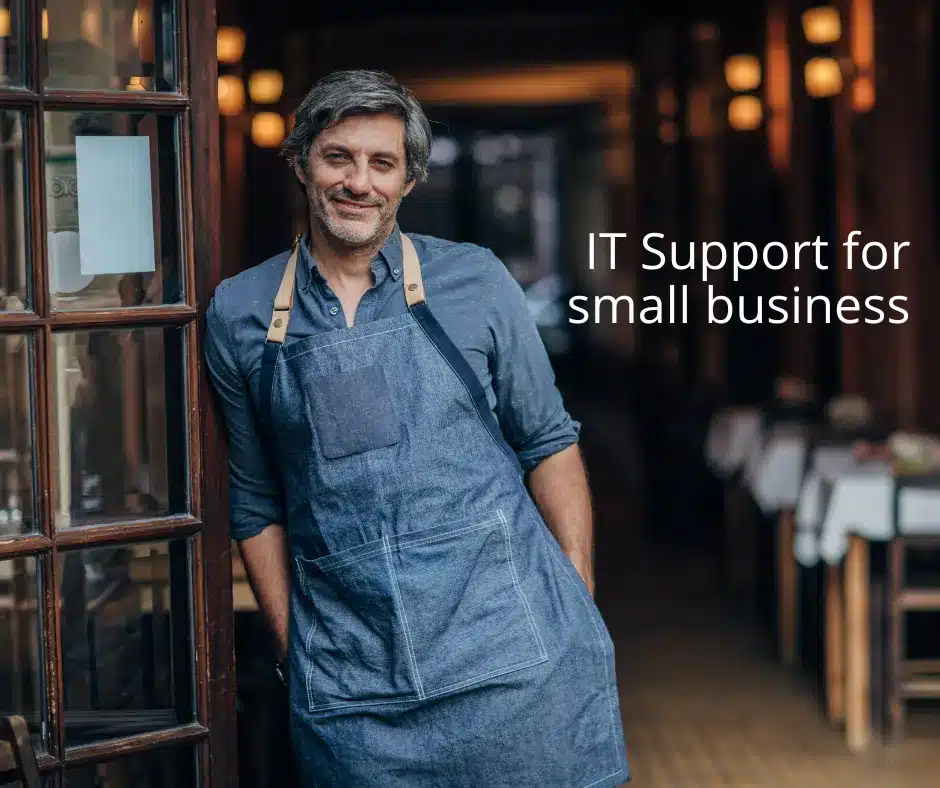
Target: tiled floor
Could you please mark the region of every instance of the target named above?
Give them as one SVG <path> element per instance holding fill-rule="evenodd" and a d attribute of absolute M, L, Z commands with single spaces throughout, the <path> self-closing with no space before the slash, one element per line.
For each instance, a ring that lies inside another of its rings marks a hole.
<path fill-rule="evenodd" d="M 827 723 L 805 677 L 780 666 L 770 655 L 767 643 L 743 614 L 732 612 L 716 590 L 715 579 L 702 557 L 679 556 L 671 549 L 645 547 L 635 532 L 633 509 L 613 468 L 593 459 L 592 476 L 598 507 L 598 598 L 617 645 L 619 680 L 633 783 L 638 788 L 815 788 L 938 788 L 940 784 L 940 713 L 910 719 L 908 736 L 902 744 L 890 747 L 879 744 L 862 757 L 848 754 L 840 731 Z"/>

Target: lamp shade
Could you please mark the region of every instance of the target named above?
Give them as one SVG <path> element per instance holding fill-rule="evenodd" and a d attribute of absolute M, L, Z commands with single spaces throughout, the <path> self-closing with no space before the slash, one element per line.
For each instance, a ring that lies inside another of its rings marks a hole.
<path fill-rule="evenodd" d="M 252 73 L 249 78 L 248 85 L 248 91 L 252 101 L 258 104 L 273 104 L 279 100 L 283 91 L 283 75 L 277 70 L 260 70 Z"/>
<path fill-rule="evenodd" d="M 840 66 L 835 59 L 827 57 L 815 57 L 806 62 L 804 73 L 804 77 L 808 95 L 814 98 L 825 98 L 837 95 L 842 91 L 843 83 L 843 78 Z"/>
<path fill-rule="evenodd" d="M 251 138 L 255 145 L 262 148 L 270 148 L 277 147 L 283 141 L 285 134 L 285 121 L 281 115 L 271 112 L 261 112 L 254 116 L 251 126 Z"/>
<path fill-rule="evenodd" d="M 739 131 L 753 131 L 760 126 L 763 116 L 763 109 L 760 101 L 757 97 L 748 95 L 735 96 L 729 103 L 728 112 L 728 122 L 732 129 Z"/>
<path fill-rule="evenodd" d="M 236 116 L 245 109 L 245 93 L 242 81 L 233 75 L 223 75 L 218 78 L 218 101 L 220 113 L 225 116 Z"/>
<path fill-rule="evenodd" d="M 807 10 L 801 15 L 801 20 L 805 38 L 810 44 L 821 45 L 833 44 L 841 38 L 841 20 L 838 10 L 831 6 L 818 6 Z"/>
<path fill-rule="evenodd" d="M 725 75 L 727 84 L 731 90 L 740 92 L 756 90 L 760 85 L 762 76 L 760 60 L 755 56 L 751 55 L 735 55 L 727 59 L 725 66 Z"/>
<path fill-rule="evenodd" d="M 218 28 L 217 35 L 217 58 L 220 63 L 233 64 L 240 61 L 244 53 L 246 41 L 245 33 L 241 28 L 224 26 Z"/>

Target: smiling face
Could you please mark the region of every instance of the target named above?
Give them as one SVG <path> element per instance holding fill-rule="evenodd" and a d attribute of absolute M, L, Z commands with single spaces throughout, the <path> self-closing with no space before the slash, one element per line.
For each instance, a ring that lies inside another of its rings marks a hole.
<path fill-rule="evenodd" d="M 403 120 L 393 115 L 352 115 L 320 133 L 315 139 L 309 150 L 306 169 L 296 165 L 295 172 L 305 187 L 311 211 L 311 220 L 316 221 L 327 235 L 349 248 L 362 248 L 381 242 L 394 222 L 400 202 L 410 191 L 415 182 L 407 180 L 407 166 Z"/>

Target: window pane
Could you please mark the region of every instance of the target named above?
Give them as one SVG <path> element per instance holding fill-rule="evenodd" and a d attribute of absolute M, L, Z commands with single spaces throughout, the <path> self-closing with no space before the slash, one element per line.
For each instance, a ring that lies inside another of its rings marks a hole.
<path fill-rule="evenodd" d="M 11 85 L 20 85 L 24 83 L 23 55 L 23 40 L 25 32 L 24 18 L 21 0 L 0 0 L 0 86 Z"/>
<path fill-rule="evenodd" d="M 46 88 L 75 89 L 103 89 L 149 91 L 167 91 L 176 89 L 176 22 L 174 2 L 163 0 L 46 0 L 43 18 L 43 31 L 46 42 L 48 64 L 44 82 Z"/>
<path fill-rule="evenodd" d="M 190 747 L 184 749 L 164 750 L 136 754 L 120 759 L 71 769 L 66 773 L 65 788 L 195 788 L 199 785 L 196 748 Z"/>
<path fill-rule="evenodd" d="M 31 417 L 32 365 L 31 338 L 21 334 L 0 334 L 0 409 L 0 538 L 39 530 L 35 501 L 33 438 L 33 425 Z"/>
<path fill-rule="evenodd" d="M 27 249 L 25 186 L 24 141 L 25 123 L 21 113 L 0 110 L 0 311 L 17 311 L 25 309 L 28 298 Z M 3 9 L 0 9 L 0 29 L 3 24 Z M 0 37 L 0 52 L 4 40 Z"/>
<path fill-rule="evenodd" d="M 41 625 L 38 602 L 40 598 L 38 564 L 37 558 L 27 557 L 0 560 L 0 715 L 20 714 L 25 717 L 33 734 L 34 747 L 41 748 L 41 722 L 44 718 L 42 686 Z"/>
<path fill-rule="evenodd" d="M 49 277 L 53 309 L 80 310 L 180 303 L 183 297 L 180 272 L 180 229 L 177 119 L 171 114 L 88 112 L 48 112 L 45 117 L 46 186 Z"/>
<path fill-rule="evenodd" d="M 138 518 L 150 518 L 185 513 L 188 508 L 188 450 L 186 440 L 183 328 L 148 327 L 140 328 L 60 332 L 53 335 L 54 438 L 56 449 L 56 528 L 63 528 Z"/>
<path fill-rule="evenodd" d="M 142 733 L 194 721 L 193 657 L 190 606 L 191 597 L 190 538 L 172 541 L 77 550 L 59 553 L 59 576 L 62 605 L 62 654 L 66 741 L 69 746 Z"/>

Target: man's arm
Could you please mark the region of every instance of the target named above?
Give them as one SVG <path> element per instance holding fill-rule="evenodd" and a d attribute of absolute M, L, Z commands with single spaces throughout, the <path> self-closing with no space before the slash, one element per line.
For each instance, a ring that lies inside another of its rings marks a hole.
<path fill-rule="evenodd" d="M 591 497 L 586 472 L 578 445 L 574 444 L 542 461 L 529 474 L 529 485 L 535 502 L 553 535 L 580 575 L 592 597 L 595 591 L 593 560 L 593 514 Z"/>
<path fill-rule="evenodd" d="M 493 387 L 496 398 L 496 414 L 503 432 L 526 472 L 533 498 L 550 530 L 593 594 L 593 520 L 591 500 L 585 469 L 577 443 L 581 426 L 568 415 L 556 385 L 551 363 L 521 288 L 498 258 L 489 253 L 482 267 L 487 287 L 485 302 L 489 305 L 488 322 L 493 340 L 493 350 L 490 359 Z"/>
<path fill-rule="evenodd" d="M 272 524 L 256 535 L 239 542 L 239 547 L 252 590 L 274 637 L 277 662 L 283 661 L 287 655 L 289 640 L 290 568 L 285 528 L 277 524 Z"/>
<path fill-rule="evenodd" d="M 238 544 L 253 592 L 275 639 L 275 646 L 279 661 L 286 655 L 288 642 L 290 567 L 285 529 L 277 524 L 285 521 L 281 487 L 266 453 L 263 432 L 257 420 L 246 376 L 240 366 L 238 351 L 217 293 L 207 309 L 205 362 L 225 419 L 229 453 L 229 487 L 231 536 Z"/>

